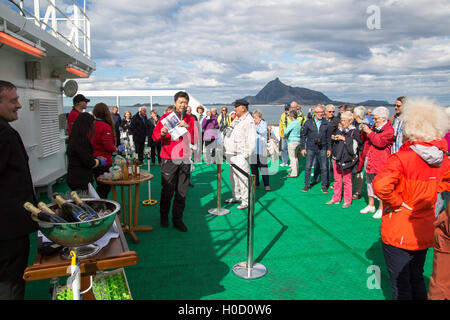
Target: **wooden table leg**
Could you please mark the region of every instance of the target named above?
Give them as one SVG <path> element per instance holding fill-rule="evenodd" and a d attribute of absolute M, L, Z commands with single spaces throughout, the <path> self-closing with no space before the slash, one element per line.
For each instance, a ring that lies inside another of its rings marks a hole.
<path fill-rule="evenodd" d="M 128 206 L 129 212 L 128 223 L 128 232 L 135 243 L 138 243 L 139 241 L 133 230 L 134 229 L 133 224 L 134 219 L 133 218 L 133 212 L 132 193 L 132 186 L 131 184 L 128 188 L 128 200 L 129 204 Z"/>
<path fill-rule="evenodd" d="M 111 187 L 111 188 L 113 200 L 117 202 L 118 201 L 116 188 L 113 184 Z"/>
<path fill-rule="evenodd" d="M 139 204 L 140 202 L 140 186 L 138 183 L 135 188 L 135 206 L 134 217 L 133 230 L 138 231 L 152 231 L 154 227 L 150 226 L 139 226 L 138 223 Z"/>
<path fill-rule="evenodd" d="M 124 190 L 124 186 L 121 186 L 121 191 L 122 209 L 122 220 L 123 220 L 122 224 L 122 228 L 126 226 L 127 226 L 126 215 L 125 197 Z"/>
<path fill-rule="evenodd" d="M 138 214 L 139 210 L 140 192 L 140 184 L 136 184 L 135 187 L 134 207 L 134 218 L 133 227 L 136 227 L 138 224 Z"/>

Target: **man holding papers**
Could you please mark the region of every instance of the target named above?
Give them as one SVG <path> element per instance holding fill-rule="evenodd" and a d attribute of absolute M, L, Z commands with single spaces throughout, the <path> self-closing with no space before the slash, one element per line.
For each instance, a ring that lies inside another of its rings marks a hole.
<path fill-rule="evenodd" d="M 153 131 L 152 139 L 156 142 L 161 142 L 161 181 L 162 187 L 160 205 L 160 212 L 161 224 L 164 228 L 169 226 L 169 214 L 172 198 L 174 198 L 172 212 L 172 220 L 174 227 L 183 232 L 187 232 L 187 228 L 182 220 L 186 197 L 190 181 L 190 170 L 191 164 L 190 159 L 191 155 L 190 146 L 196 142 L 198 135 L 194 118 L 186 112 L 189 100 L 189 96 L 186 92 L 180 91 L 174 95 L 174 110 L 163 115 Z"/>

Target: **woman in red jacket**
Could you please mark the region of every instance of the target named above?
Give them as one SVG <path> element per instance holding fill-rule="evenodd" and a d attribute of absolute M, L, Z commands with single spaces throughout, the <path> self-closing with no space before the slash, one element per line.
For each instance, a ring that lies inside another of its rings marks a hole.
<path fill-rule="evenodd" d="M 106 159 L 106 165 L 101 167 L 94 168 L 94 176 L 96 178 L 105 172 L 108 172 L 112 165 L 112 153 L 118 151 L 115 145 L 115 140 L 116 138 L 114 134 L 115 130 L 111 112 L 105 103 L 97 103 L 92 111 L 95 118 L 95 134 L 91 141 L 93 146 L 93 153 L 94 157 L 101 157 Z M 97 192 L 100 197 L 106 199 L 108 196 L 111 186 L 97 182 Z"/>
<path fill-rule="evenodd" d="M 383 205 L 382 201 L 379 201 L 379 209 L 375 212 L 375 200 L 376 196 L 373 191 L 372 182 L 378 172 L 385 163 L 390 155 L 394 136 L 394 131 L 391 124 L 387 119 L 389 118 L 389 110 L 384 107 L 376 107 L 373 112 L 373 118 L 375 125 L 371 128 L 365 124 L 360 124 L 360 130 L 363 134 L 364 150 L 360 161 L 364 161 L 367 156 L 366 169 L 365 167 L 367 184 L 368 200 L 368 205 L 359 212 L 365 214 L 370 212 L 375 213 L 372 218 L 380 219 L 383 211 Z"/>
<path fill-rule="evenodd" d="M 423 277 L 423 268 L 425 261 L 427 249 L 433 246 L 433 239 L 435 215 L 435 205 L 438 193 L 450 189 L 450 161 L 446 153 L 448 148 L 446 142 L 443 138 L 449 127 L 449 123 L 443 108 L 426 99 L 412 99 L 405 103 L 402 115 L 404 119 L 404 127 L 403 134 L 406 141 L 397 153 L 391 155 L 383 167 L 378 173 L 373 182 L 374 192 L 385 204 L 381 222 L 381 234 L 383 251 L 390 277 L 393 299 L 427 299 L 426 289 Z"/>

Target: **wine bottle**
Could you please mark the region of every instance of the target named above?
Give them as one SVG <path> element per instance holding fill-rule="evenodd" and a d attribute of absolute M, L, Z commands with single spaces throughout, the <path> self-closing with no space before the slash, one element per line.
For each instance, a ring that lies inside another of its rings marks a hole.
<path fill-rule="evenodd" d="M 84 210 L 78 206 L 65 200 L 61 196 L 56 193 L 53 196 L 59 207 L 65 212 L 65 216 L 71 217 L 74 223 L 75 222 L 83 222 L 91 220 L 93 220 L 91 216 Z"/>
<path fill-rule="evenodd" d="M 131 154 L 130 157 L 129 162 L 127 159 L 128 175 L 128 179 L 132 179 L 133 177 L 133 162 Z"/>
<path fill-rule="evenodd" d="M 135 152 L 133 162 L 133 174 L 134 178 L 139 179 L 140 177 L 140 168 L 138 156 Z"/>
<path fill-rule="evenodd" d="M 95 210 L 84 202 L 84 201 L 81 200 L 76 192 L 77 191 L 72 191 L 70 194 L 72 198 L 77 205 L 88 213 L 92 218 L 92 219 L 96 219 L 100 217 L 99 216 Z"/>
<path fill-rule="evenodd" d="M 28 202 L 24 203 L 24 208 L 32 214 L 32 216 L 41 221 L 55 223 L 67 223 L 67 221 L 59 216 L 55 214 L 51 214 L 47 212 L 43 211 L 38 208 L 35 207 L 32 203 Z"/>

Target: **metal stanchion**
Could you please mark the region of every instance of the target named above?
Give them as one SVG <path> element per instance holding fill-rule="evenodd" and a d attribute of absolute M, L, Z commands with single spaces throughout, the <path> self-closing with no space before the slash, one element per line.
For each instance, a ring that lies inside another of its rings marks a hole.
<path fill-rule="evenodd" d="M 231 212 L 229 210 L 221 207 L 221 193 L 222 167 L 222 154 L 221 150 L 217 149 L 216 153 L 217 173 L 217 207 L 209 210 L 208 211 L 209 214 L 219 216 L 226 215 Z"/>
<path fill-rule="evenodd" d="M 148 184 L 148 199 L 142 201 L 142 204 L 148 206 L 152 206 L 156 204 L 157 202 L 157 200 L 152 199 L 151 196 L 151 182 L 149 179 Z M 147 159 L 148 173 L 151 173 L 150 158 L 150 154 L 151 150 L 150 147 L 146 147 L 145 152 Z"/>
<path fill-rule="evenodd" d="M 255 200 L 255 185 L 256 175 L 250 175 L 249 180 L 249 196 L 248 219 L 247 246 L 247 261 L 239 263 L 233 266 L 232 271 L 238 276 L 245 279 L 254 279 L 259 278 L 263 276 L 267 273 L 267 270 L 263 264 L 253 262 L 253 233 L 254 225 L 253 220 Z"/>

